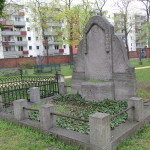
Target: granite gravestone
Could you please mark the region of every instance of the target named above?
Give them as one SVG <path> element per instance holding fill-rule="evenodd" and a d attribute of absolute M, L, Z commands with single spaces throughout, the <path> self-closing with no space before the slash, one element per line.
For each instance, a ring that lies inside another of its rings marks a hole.
<path fill-rule="evenodd" d="M 114 28 L 107 20 L 100 16 L 93 16 L 89 21 L 86 26 L 84 30 L 83 40 L 80 42 L 79 47 L 77 58 L 76 65 L 74 69 L 72 81 L 72 94 L 78 93 L 82 95 L 86 100 L 93 101 L 100 101 L 108 98 L 109 99 L 124 100 L 134 96 L 136 96 L 136 84 L 134 68 L 130 66 L 127 56 L 127 52 L 122 41 L 114 34 Z"/>

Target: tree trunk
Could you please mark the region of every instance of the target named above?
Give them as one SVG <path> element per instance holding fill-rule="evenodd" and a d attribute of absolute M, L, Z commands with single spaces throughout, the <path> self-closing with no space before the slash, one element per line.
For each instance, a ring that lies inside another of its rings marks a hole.
<path fill-rule="evenodd" d="M 125 33 L 125 43 L 127 52 L 128 60 L 129 58 L 129 52 L 128 39 L 128 35 L 129 34 Z"/>

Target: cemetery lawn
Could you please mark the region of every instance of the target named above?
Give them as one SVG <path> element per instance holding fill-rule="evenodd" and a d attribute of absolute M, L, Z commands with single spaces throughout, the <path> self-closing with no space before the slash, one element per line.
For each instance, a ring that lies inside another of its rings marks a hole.
<path fill-rule="evenodd" d="M 80 150 L 80 149 L 76 147 L 68 146 L 64 145 L 62 142 L 58 142 L 52 135 L 45 135 L 39 132 L 26 127 L 20 127 L 22 126 L 12 124 L 12 123 L 1 120 L 0 121 L 0 150 Z"/>
<path fill-rule="evenodd" d="M 146 69 L 135 70 L 136 74 L 137 83 L 138 91 L 138 97 L 141 97 L 145 100 L 149 100 L 150 98 L 150 68 Z"/>
<path fill-rule="evenodd" d="M 136 132 L 130 139 L 126 140 L 121 144 L 119 146 L 117 149 L 118 150 L 150 150 L 150 124 L 149 124 L 145 126 L 145 128 L 140 131 Z"/>
<path fill-rule="evenodd" d="M 142 59 L 143 64 L 141 65 L 139 65 L 139 59 L 134 59 L 130 60 L 130 62 L 131 66 L 136 67 L 134 68 L 139 67 L 150 66 L 150 58 L 144 58 L 146 59 Z"/>

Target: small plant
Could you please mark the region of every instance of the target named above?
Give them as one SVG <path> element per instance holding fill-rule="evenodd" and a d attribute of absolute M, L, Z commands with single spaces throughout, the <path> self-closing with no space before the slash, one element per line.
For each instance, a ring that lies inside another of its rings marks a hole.
<path fill-rule="evenodd" d="M 19 67 L 23 69 L 32 69 L 34 67 L 34 63 L 29 61 L 25 62 L 23 62 L 19 64 Z"/>
<path fill-rule="evenodd" d="M 86 81 L 93 82 L 105 82 L 109 80 L 107 80 L 95 79 L 89 79 Z"/>

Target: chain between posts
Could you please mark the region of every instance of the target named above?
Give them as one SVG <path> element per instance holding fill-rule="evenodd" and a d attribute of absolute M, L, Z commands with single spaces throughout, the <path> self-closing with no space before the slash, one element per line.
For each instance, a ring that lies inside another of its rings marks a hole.
<path fill-rule="evenodd" d="M 2 104 L 14 105 L 12 104 L 14 103 L 4 102 L 0 102 Z"/>
<path fill-rule="evenodd" d="M 79 118 L 72 116 L 65 115 L 63 114 L 55 113 L 51 113 L 51 115 L 56 115 L 57 116 L 64 117 L 72 119 L 79 120 L 77 121 L 89 122 L 89 120 Z"/>
<path fill-rule="evenodd" d="M 36 111 L 39 112 L 39 110 L 37 109 L 35 109 L 23 107 L 24 110 Z"/>
<path fill-rule="evenodd" d="M 130 110 L 130 109 L 134 109 L 136 107 L 132 106 L 126 109 L 121 112 L 117 113 L 119 114 L 112 115 L 111 119 L 113 119 L 118 116 Z"/>

